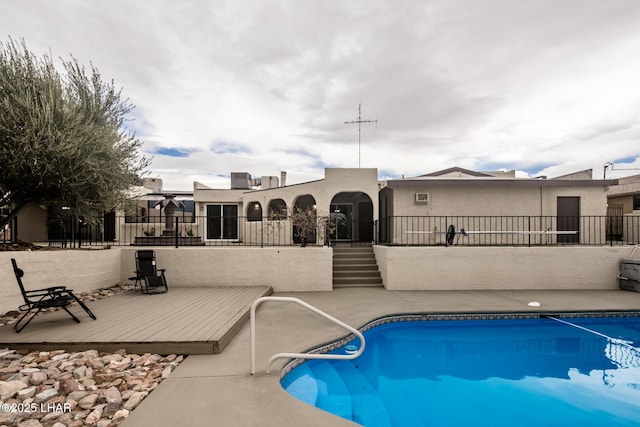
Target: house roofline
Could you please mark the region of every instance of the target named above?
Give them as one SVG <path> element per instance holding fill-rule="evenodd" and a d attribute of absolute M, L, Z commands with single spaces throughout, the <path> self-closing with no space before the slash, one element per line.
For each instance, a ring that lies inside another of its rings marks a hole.
<path fill-rule="evenodd" d="M 450 186 L 471 186 L 488 185 L 497 186 L 504 185 L 530 187 L 551 187 L 574 186 L 585 187 L 608 186 L 613 186 L 618 184 L 618 179 L 608 180 L 592 180 L 536 179 L 517 178 L 513 179 L 489 177 L 460 178 L 438 177 L 431 177 L 427 178 L 420 178 L 397 180 L 387 180 L 387 187 L 413 187 L 434 184 Z"/>

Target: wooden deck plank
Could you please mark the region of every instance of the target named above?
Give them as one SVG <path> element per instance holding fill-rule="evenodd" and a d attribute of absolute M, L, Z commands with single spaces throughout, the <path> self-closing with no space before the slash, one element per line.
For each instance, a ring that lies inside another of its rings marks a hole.
<path fill-rule="evenodd" d="M 217 318 L 225 318 L 227 307 L 240 306 L 243 302 L 242 298 L 246 298 L 246 296 L 239 294 L 237 289 L 230 289 L 222 295 L 206 295 L 207 299 L 203 298 L 191 304 L 188 308 L 189 312 L 189 316 L 184 318 L 179 322 L 174 323 L 171 329 L 166 331 L 156 331 L 150 338 L 152 339 L 165 332 L 169 337 L 174 336 L 180 336 L 186 339 L 198 339 L 204 336 L 208 338 L 207 334 L 199 331 L 217 330 L 221 325 Z M 198 318 L 197 322 L 192 321 L 193 317 Z"/>
<path fill-rule="evenodd" d="M 221 352 L 247 319 L 251 305 L 257 298 L 273 293 L 270 287 L 218 287 L 214 288 L 172 288 L 167 294 L 147 295 L 132 291 L 87 304 L 99 319 L 93 321 L 78 306 L 70 309 L 82 322 L 77 324 L 63 311 L 38 315 L 20 334 L 15 333 L 12 325 L 0 326 L 0 347 L 40 349 L 64 349 L 72 351 L 91 348 L 103 351 L 112 351 L 122 348 L 135 352 L 197 354 Z"/>
<path fill-rule="evenodd" d="M 219 310 L 213 311 L 208 313 L 204 313 L 203 321 L 197 324 L 187 326 L 182 332 L 191 337 L 206 335 L 209 340 L 218 335 L 221 329 L 228 328 L 227 323 L 230 319 L 236 318 L 237 313 L 242 310 L 246 311 L 245 305 L 247 301 L 253 301 L 261 296 L 256 295 L 255 290 L 247 289 L 238 289 L 235 295 L 229 295 L 230 299 L 221 306 Z M 207 326 L 208 322 L 213 326 Z"/>

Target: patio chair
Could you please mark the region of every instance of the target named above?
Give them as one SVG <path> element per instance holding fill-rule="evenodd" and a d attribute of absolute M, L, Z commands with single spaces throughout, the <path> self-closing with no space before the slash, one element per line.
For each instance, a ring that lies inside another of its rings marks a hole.
<path fill-rule="evenodd" d="M 64 286 L 57 286 L 34 290 L 26 290 L 22 282 L 24 271 L 17 266 L 16 260 L 12 258 L 11 260 L 16 279 L 20 288 L 25 303 L 19 307 L 19 311 L 26 311 L 18 320 L 14 326 L 15 331 L 18 333 L 28 325 L 31 321 L 41 310 L 51 308 L 63 308 L 78 324 L 80 321 L 74 314 L 69 311 L 68 307 L 75 301 L 95 321 L 96 317 L 92 312 L 72 291 Z M 22 323 L 25 319 L 27 321 Z"/>
<path fill-rule="evenodd" d="M 136 259 L 136 283 L 140 283 L 142 292 L 146 294 L 160 293 L 164 293 L 168 292 L 168 288 L 165 273 L 166 269 L 157 269 L 155 251 L 151 250 L 138 250 L 135 255 Z"/>

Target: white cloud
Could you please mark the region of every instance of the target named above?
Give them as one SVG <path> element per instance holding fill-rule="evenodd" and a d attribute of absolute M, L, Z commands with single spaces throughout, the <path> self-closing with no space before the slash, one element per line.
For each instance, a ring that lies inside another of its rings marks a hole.
<path fill-rule="evenodd" d="M 0 27 L 15 40 L 23 37 L 32 51 L 93 62 L 106 79 L 113 79 L 137 108 L 131 125 L 150 154 L 163 147 L 190 151 L 189 157 L 155 156 L 150 172 L 171 189 L 189 189 L 194 179 L 213 186 L 232 171 L 247 171 L 255 175 L 277 175 L 287 169 L 289 183 L 321 177 L 324 166 L 353 167 L 358 165 L 357 126 L 343 124 L 356 119 L 359 102 L 365 119 L 378 119 L 377 125 L 362 125 L 361 166 L 378 168 L 388 174 L 415 175 L 456 165 L 476 169 L 514 169 L 531 174 L 557 175 L 591 167 L 599 178 L 604 162 L 621 160 L 631 170 L 640 157 L 640 93 L 634 89 L 640 70 L 640 31 L 640 3 L 624 0 L 576 0 L 520 2 L 505 0 L 428 0 L 424 2 L 361 1 L 351 2 L 330 1 L 301 3 L 291 0 L 249 1 L 127 1 L 37 0 L 4 4 Z M 620 175 L 639 172 L 619 170 Z"/>

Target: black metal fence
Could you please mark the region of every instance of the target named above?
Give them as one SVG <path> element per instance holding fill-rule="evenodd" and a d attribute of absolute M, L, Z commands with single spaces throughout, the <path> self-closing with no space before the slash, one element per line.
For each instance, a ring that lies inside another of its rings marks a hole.
<path fill-rule="evenodd" d="M 374 222 L 354 222 L 347 227 L 339 227 L 332 230 L 319 230 L 306 243 L 318 245 L 332 244 L 339 242 L 408 246 L 462 245 L 471 246 L 533 246 L 556 245 L 617 245 L 640 244 L 640 216 L 635 215 L 611 216 L 573 216 L 569 217 L 547 216 L 402 216 L 386 217 Z M 48 223 L 48 245 L 63 247 L 85 247 L 98 245 L 135 246 L 282 246 L 299 245 L 300 239 L 290 218 L 239 217 L 233 216 L 222 217 L 198 216 L 186 218 L 175 217 L 168 224 L 165 217 L 137 222 L 123 216 L 107 214 L 99 224 L 89 224 L 73 216 Z M 6 243 L 20 239 L 18 225 L 16 220 L 0 232 L 0 242 Z M 20 224 L 21 229 L 29 224 Z"/>
<path fill-rule="evenodd" d="M 611 245 L 640 244 L 640 216 L 623 216 L 495 216 L 398 216 L 382 218 L 378 223 L 378 243 L 386 245 L 419 246 L 446 245 L 487 246 L 532 246 L 555 245 Z"/>
<path fill-rule="evenodd" d="M 77 218 L 72 217 L 48 223 L 49 245 L 61 247 L 84 247 L 96 245 L 132 246 L 261 246 L 288 246 L 301 244 L 301 240 L 290 217 L 272 218 L 261 217 L 213 216 L 181 216 L 170 219 L 168 224 L 165 217 L 146 217 L 136 221 L 129 217 L 109 215 L 99 224 L 87 224 Z M 370 244 L 374 234 L 374 222 L 365 223 L 354 221 L 347 227 L 341 227 L 330 230 L 319 226 L 315 233 L 308 237 L 305 243 L 313 245 L 333 244 L 338 241 L 358 242 L 365 237 Z"/>

